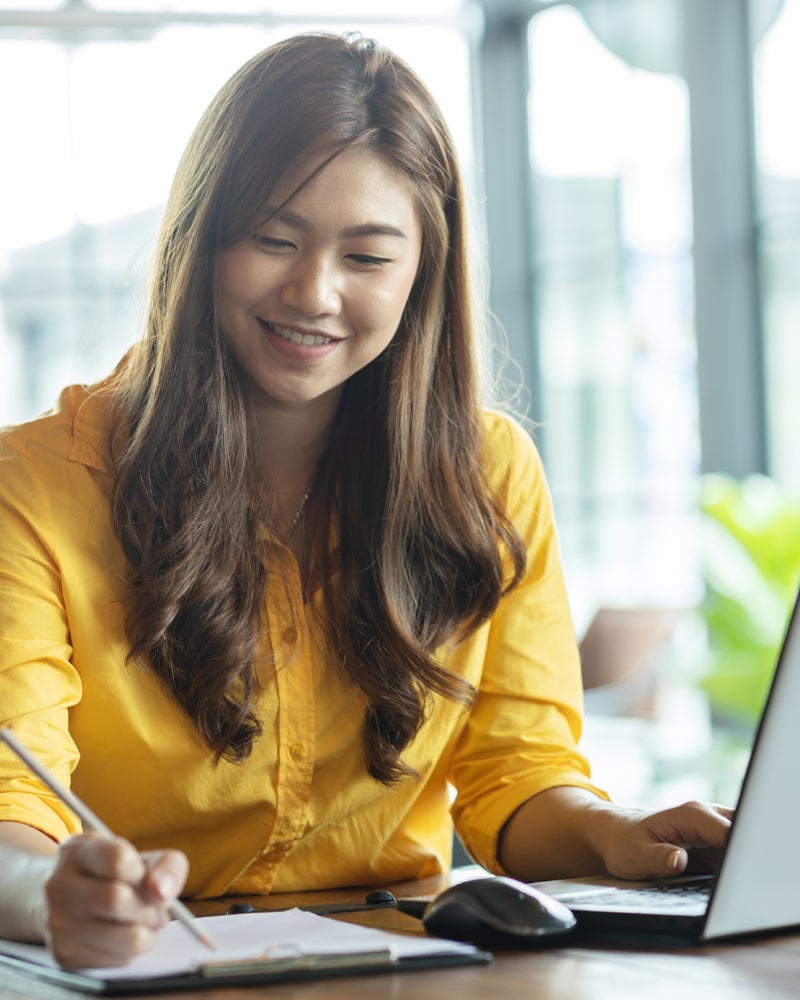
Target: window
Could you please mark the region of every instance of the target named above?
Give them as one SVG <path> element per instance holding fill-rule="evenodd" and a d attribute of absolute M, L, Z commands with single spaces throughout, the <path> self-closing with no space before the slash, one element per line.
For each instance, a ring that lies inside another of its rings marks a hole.
<path fill-rule="evenodd" d="M 691 531 L 699 453 L 694 334 L 688 86 L 677 73 L 645 69 L 609 50 L 576 8 L 566 3 L 537 14 L 529 25 L 529 124 L 532 185 L 533 302 L 539 347 L 539 396 L 533 409 L 544 448 L 576 610 L 599 590 L 605 603 L 684 603 L 696 596 L 698 584 L 695 547 L 684 543 Z M 628 47 L 636 52 L 637 35 L 631 27 Z"/>
<path fill-rule="evenodd" d="M 800 425 L 800 271 L 800 146 L 796 124 L 796 96 L 800 91 L 800 66 L 797 55 L 800 50 L 800 1 L 785 0 L 779 15 L 754 50 L 754 103 L 759 210 L 759 228 L 763 291 L 763 306 L 770 465 L 774 477 L 800 492 L 800 462 L 798 458 L 797 430 Z M 774 3 L 754 2 L 751 18 L 756 22 L 765 8 L 774 8 Z"/>

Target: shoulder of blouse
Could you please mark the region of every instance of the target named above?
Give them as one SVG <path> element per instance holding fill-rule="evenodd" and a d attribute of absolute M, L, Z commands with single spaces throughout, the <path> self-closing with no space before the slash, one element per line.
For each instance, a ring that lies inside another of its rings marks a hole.
<path fill-rule="evenodd" d="M 543 476 L 539 451 L 531 434 L 517 417 L 500 411 L 485 409 L 482 413 L 483 430 L 482 453 L 482 463 L 487 481 L 492 488 L 501 488 L 506 483 L 515 483 L 532 478 L 538 479 Z"/>
<path fill-rule="evenodd" d="M 112 471 L 108 445 L 112 416 L 110 396 L 103 382 L 97 386 L 72 385 L 62 391 L 55 406 L 38 417 L 3 429 L 0 433 L 0 459 L 9 460 L 15 457 L 43 466 L 43 470 L 60 460 L 77 463 L 109 473 Z"/>

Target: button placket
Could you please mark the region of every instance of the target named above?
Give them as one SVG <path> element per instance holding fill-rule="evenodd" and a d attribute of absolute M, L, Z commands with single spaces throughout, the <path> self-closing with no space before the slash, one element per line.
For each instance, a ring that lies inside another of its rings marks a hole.
<path fill-rule="evenodd" d="M 310 794 L 313 769 L 313 756 L 309 749 L 313 747 L 315 716 L 313 674 L 310 653 L 313 645 L 306 635 L 305 622 L 292 623 L 292 610 L 303 616 L 303 602 L 299 574 L 292 560 L 283 570 L 283 579 L 292 590 L 288 595 L 280 586 L 268 602 L 267 620 L 275 653 L 275 674 L 278 699 L 278 722 L 276 736 L 279 743 L 276 772 L 276 819 L 270 840 L 265 846 L 265 856 L 277 865 L 306 827 L 306 812 Z"/>

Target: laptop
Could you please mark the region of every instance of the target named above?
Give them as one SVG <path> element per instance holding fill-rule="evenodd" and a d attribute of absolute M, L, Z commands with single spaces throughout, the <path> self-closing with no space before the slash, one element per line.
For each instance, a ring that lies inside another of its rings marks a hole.
<path fill-rule="evenodd" d="M 574 879 L 533 883 L 565 903 L 576 915 L 578 930 L 676 935 L 702 941 L 800 926 L 800 861 L 797 848 L 800 823 L 800 795 L 797 787 L 800 758 L 800 593 L 792 612 L 742 784 L 734 820 L 715 875 L 681 877 L 643 883 L 602 878 Z"/>

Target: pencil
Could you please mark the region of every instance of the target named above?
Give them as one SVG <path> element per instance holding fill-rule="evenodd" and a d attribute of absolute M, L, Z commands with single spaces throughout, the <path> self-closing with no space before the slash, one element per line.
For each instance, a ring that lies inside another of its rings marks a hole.
<path fill-rule="evenodd" d="M 90 810 L 87 805 L 57 779 L 18 739 L 7 726 L 0 729 L 0 737 L 21 760 L 39 777 L 41 781 L 81 819 L 84 828 L 94 831 L 108 838 L 113 838 L 115 834 Z M 212 951 L 217 947 L 207 933 L 197 926 L 194 915 L 176 898 L 168 906 L 168 910 L 172 917 L 181 922 L 194 937 Z"/>

